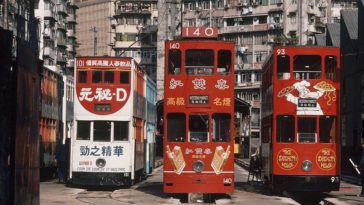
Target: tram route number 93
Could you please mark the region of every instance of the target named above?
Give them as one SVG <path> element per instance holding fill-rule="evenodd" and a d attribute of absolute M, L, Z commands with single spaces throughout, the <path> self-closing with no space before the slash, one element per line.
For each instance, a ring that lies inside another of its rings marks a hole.
<path fill-rule="evenodd" d="M 286 55 L 286 50 L 284 49 L 277 49 L 277 55 Z"/>

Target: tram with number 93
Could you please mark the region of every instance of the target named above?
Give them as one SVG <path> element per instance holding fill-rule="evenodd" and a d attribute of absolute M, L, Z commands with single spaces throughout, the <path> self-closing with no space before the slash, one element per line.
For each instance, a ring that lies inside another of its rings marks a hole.
<path fill-rule="evenodd" d="M 289 46 L 285 47 L 275 47 L 272 53 L 263 66 L 262 94 L 261 135 L 262 144 L 261 151 L 265 182 L 277 191 L 308 191 L 325 192 L 339 190 L 340 180 L 340 54 L 339 48 L 329 47 L 302 47 Z"/>

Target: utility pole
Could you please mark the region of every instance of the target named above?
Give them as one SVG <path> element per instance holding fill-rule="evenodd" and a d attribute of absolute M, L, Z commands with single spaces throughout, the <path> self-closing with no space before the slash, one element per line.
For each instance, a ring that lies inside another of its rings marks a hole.
<path fill-rule="evenodd" d="M 91 28 L 90 31 L 94 33 L 94 56 L 98 55 L 97 54 L 97 32 L 98 32 L 96 27 L 95 26 Z"/>

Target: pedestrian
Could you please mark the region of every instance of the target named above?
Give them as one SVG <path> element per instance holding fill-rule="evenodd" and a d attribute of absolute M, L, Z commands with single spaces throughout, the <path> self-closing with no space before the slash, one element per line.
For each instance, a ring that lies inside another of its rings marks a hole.
<path fill-rule="evenodd" d="M 361 145 L 362 150 L 360 162 L 356 165 L 354 166 L 360 170 L 361 182 L 362 190 L 361 188 L 361 193 L 359 195 L 360 197 L 364 197 L 364 141 Z"/>
<path fill-rule="evenodd" d="M 58 141 L 58 143 L 56 149 L 56 153 L 57 169 L 58 179 L 58 183 L 65 183 L 66 181 L 66 175 L 65 177 L 66 171 L 66 160 L 65 145 L 61 142 L 63 141 Z"/>

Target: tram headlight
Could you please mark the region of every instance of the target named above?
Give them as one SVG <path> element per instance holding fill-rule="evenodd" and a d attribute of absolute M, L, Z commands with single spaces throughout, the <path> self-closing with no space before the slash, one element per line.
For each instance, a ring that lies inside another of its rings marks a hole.
<path fill-rule="evenodd" d="M 204 167 L 204 165 L 203 161 L 199 160 L 197 162 L 196 160 L 193 164 L 193 169 L 194 171 L 199 173 L 203 171 Z"/>
<path fill-rule="evenodd" d="M 105 159 L 100 158 L 96 160 L 96 166 L 99 168 L 103 168 L 106 164 L 106 163 Z"/>
<path fill-rule="evenodd" d="M 301 166 L 302 170 L 307 172 L 312 170 L 312 162 L 308 160 L 306 160 L 302 162 Z"/>

